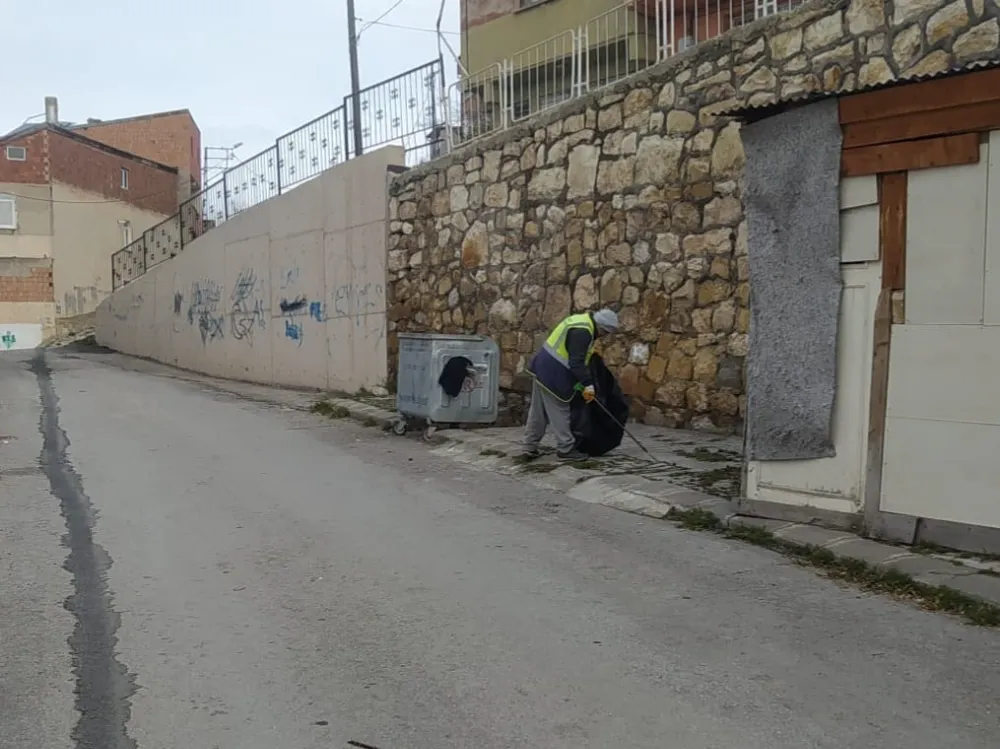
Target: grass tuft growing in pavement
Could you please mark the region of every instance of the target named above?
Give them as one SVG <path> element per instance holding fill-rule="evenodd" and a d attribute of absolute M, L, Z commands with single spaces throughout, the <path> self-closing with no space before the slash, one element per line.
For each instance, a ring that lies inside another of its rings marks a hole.
<path fill-rule="evenodd" d="M 718 517 L 714 514 L 708 511 L 696 508 L 684 510 L 675 507 L 670 509 L 666 517 L 677 522 L 683 527 L 690 530 L 699 530 L 722 531 L 722 524 Z"/>
<path fill-rule="evenodd" d="M 705 492 L 731 498 L 738 495 L 741 476 L 741 469 L 739 465 L 730 465 L 715 468 L 705 471 L 697 472 L 694 478 L 695 483 Z"/>
<path fill-rule="evenodd" d="M 921 541 L 911 547 L 913 551 L 924 554 L 946 554 L 954 557 L 958 559 L 973 559 L 981 561 L 993 562 L 1000 561 L 1000 554 L 995 554 L 983 552 L 957 552 L 951 549 L 925 541 Z"/>
<path fill-rule="evenodd" d="M 962 616 L 969 622 L 981 626 L 1000 627 L 1000 608 L 945 586 L 935 586 L 919 582 L 906 573 L 892 569 L 882 570 L 861 560 L 839 557 L 828 549 L 811 545 L 797 545 L 779 538 L 765 529 L 753 526 L 735 526 L 726 528 L 713 513 L 699 509 L 680 510 L 674 507 L 666 517 L 688 529 L 713 532 L 772 550 L 781 553 L 802 563 L 822 570 L 829 578 L 853 583 L 866 590 L 888 594 L 915 602 L 927 610 L 945 612 Z"/>
<path fill-rule="evenodd" d="M 520 471 L 523 473 L 548 473 L 553 471 L 560 467 L 558 464 L 552 463 L 542 463 L 522 462 Z"/>
<path fill-rule="evenodd" d="M 703 462 L 730 462 L 740 459 L 738 455 L 726 450 L 713 450 L 700 446 L 690 450 L 678 450 L 676 454 Z"/>
<path fill-rule="evenodd" d="M 585 460 L 569 461 L 565 464 L 579 470 L 595 470 L 601 468 L 601 461 L 590 459 L 583 459 Z"/>
<path fill-rule="evenodd" d="M 310 410 L 314 413 L 325 416 L 332 419 L 339 419 L 349 417 L 350 413 L 348 409 L 340 405 L 325 400 L 316 402 Z"/>

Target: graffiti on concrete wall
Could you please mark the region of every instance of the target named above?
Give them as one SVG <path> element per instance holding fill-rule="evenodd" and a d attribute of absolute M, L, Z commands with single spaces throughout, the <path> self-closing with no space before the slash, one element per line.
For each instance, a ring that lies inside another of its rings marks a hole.
<path fill-rule="evenodd" d="M 280 317 L 284 320 L 284 332 L 285 338 L 295 342 L 301 346 L 305 332 L 305 323 L 311 320 L 320 323 L 325 323 L 325 305 L 319 301 L 309 301 L 305 295 L 298 295 L 292 298 L 283 298 L 279 304 Z"/>
<path fill-rule="evenodd" d="M 295 292 L 300 279 L 300 272 L 298 264 L 278 269 L 277 279 L 279 288 L 284 294 L 280 302 L 277 317 L 282 320 L 284 327 L 284 337 L 298 346 L 302 345 L 309 322 L 326 323 L 325 305 L 322 301 L 310 300 L 308 294 Z"/>
<path fill-rule="evenodd" d="M 95 286 L 73 286 L 72 291 L 64 292 L 63 304 L 57 304 L 57 314 L 68 316 L 73 316 L 87 313 L 96 309 L 101 299 L 106 296 L 106 292 L 102 292 Z"/>
<path fill-rule="evenodd" d="M 197 327 L 203 344 L 222 338 L 224 317 L 220 310 L 222 291 L 220 285 L 209 279 L 192 282 L 187 313 L 187 319 L 189 324 Z M 182 299 L 181 294 L 174 294 L 175 313 L 178 309 L 178 299 Z"/>
<path fill-rule="evenodd" d="M 256 270 L 252 268 L 246 267 L 240 271 L 230 297 L 232 303 L 230 324 L 233 339 L 244 341 L 250 346 L 254 346 L 254 335 L 257 330 L 266 328 L 266 307 L 263 296 L 264 292 L 262 281 L 258 278 Z"/>
<path fill-rule="evenodd" d="M 12 324 L 4 325 L 0 324 L 0 352 L 14 350 L 33 349 L 42 344 L 42 324 Z"/>
<path fill-rule="evenodd" d="M 115 299 L 113 296 L 109 305 L 109 311 L 114 318 L 122 322 L 128 321 L 133 312 L 139 310 L 143 306 L 144 298 L 141 293 L 132 293 L 127 299 L 123 298 Z"/>
<path fill-rule="evenodd" d="M 383 285 L 375 282 L 368 282 L 361 284 L 348 283 L 339 285 L 331 292 L 333 313 L 331 317 L 352 319 L 356 328 L 361 328 L 364 323 L 364 338 L 382 339 L 385 335 L 385 298 Z M 374 318 L 378 324 L 374 326 L 368 323 L 368 318 Z"/>
<path fill-rule="evenodd" d="M 298 265 L 280 269 L 278 275 L 279 288 L 283 290 L 291 288 L 298 282 L 300 273 Z"/>

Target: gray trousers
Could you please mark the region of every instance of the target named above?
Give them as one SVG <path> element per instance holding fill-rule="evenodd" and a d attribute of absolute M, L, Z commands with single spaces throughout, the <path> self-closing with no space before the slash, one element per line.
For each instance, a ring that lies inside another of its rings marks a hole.
<path fill-rule="evenodd" d="M 571 409 L 569 403 L 560 401 L 542 387 L 537 380 L 533 380 L 531 399 L 527 420 L 523 445 L 526 450 L 536 449 L 545 434 L 547 427 L 551 425 L 557 444 L 557 450 L 562 453 L 574 450 L 575 440 L 571 430 Z"/>

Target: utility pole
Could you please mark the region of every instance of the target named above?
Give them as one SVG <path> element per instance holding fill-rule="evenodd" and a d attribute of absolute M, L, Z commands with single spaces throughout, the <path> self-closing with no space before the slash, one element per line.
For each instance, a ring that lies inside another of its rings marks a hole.
<path fill-rule="evenodd" d="M 354 149 L 354 156 L 361 156 L 363 151 L 361 117 L 361 105 L 359 95 L 360 88 L 356 25 L 354 0 L 347 0 L 350 69 L 351 75 L 351 91 Z"/>

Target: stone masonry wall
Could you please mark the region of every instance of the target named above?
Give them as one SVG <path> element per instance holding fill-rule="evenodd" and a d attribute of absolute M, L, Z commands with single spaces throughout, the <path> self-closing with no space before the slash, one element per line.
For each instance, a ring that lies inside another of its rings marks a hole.
<path fill-rule="evenodd" d="M 570 312 L 610 305 L 618 310 L 626 332 L 612 339 L 602 352 L 633 399 L 635 414 L 649 423 L 735 430 L 743 418 L 744 402 L 743 363 L 747 352 L 748 308 L 747 236 L 739 183 L 744 159 L 738 124 L 718 114 L 741 104 L 759 105 L 813 91 L 847 91 L 893 79 L 935 73 L 997 55 L 1000 41 L 997 0 L 843 0 L 807 4 L 791 14 L 766 19 L 701 45 L 613 87 L 569 103 L 534 120 L 398 176 L 391 188 L 387 297 L 390 308 L 390 370 L 396 364 L 396 331 L 477 332 L 492 335 L 502 347 L 502 387 L 514 393 L 526 389 L 525 364 L 553 324 Z"/>

